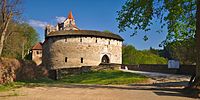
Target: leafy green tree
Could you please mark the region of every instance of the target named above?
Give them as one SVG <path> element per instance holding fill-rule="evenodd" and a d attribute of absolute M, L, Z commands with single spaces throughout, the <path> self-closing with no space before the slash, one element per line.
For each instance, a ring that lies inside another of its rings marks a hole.
<path fill-rule="evenodd" d="M 170 58 L 167 59 L 173 58 L 177 59 L 183 64 L 194 64 L 196 63 L 195 56 L 196 56 L 195 51 L 196 53 L 195 48 L 195 43 L 194 38 L 189 38 L 191 39 L 186 39 L 182 41 L 173 41 L 175 42 L 167 43 L 165 46 L 164 51 L 168 52 L 169 55 L 170 53 Z"/>
<path fill-rule="evenodd" d="M 0 0 L 0 55 L 1 57 L 4 46 L 4 43 L 6 39 L 6 37 L 7 39 L 9 35 L 13 33 L 14 32 L 7 32 L 9 31 L 8 28 L 11 22 L 16 16 L 20 15 L 21 11 L 20 13 L 21 10 L 19 6 L 21 2 L 21 0 Z"/>
<path fill-rule="evenodd" d="M 191 37 L 195 37 L 196 43 L 195 42 L 196 48 L 196 67 L 196 77 L 194 81 L 191 86 L 196 86 L 200 81 L 200 0 L 127 0 L 127 2 L 125 3 L 120 11 L 118 11 L 118 16 L 117 20 L 119 21 L 119 28 L 121 32 L 126 31 L 127 28 L 132 29 L 134 30 L 133 35 L 138 32 L 138 30 L 148 31 L 150 30 L 150 26 L 154 23 L 155 20 L 159 20 L 162 29 L 165 25 L 166 26 L 168 30 L 168 34 L 164 43 L 167 43 L 168 41 L 177 40 L 183 40 Z"/>
<path fill-rule="evenodd" d="M 29 25 L 25 23 L 21 23 L 21 24 L 14 22 L 12 22 L 12 24 L 8 29 L 13 32 L 16 32 L 13 34 L 11 34 L 7 37 L 10 39 L 6 39 L 5 44 L 3 51 L 2 56 L 6 57 L 10 57 L 20 59 L 24 59 L 25 56 L 28 55 L 29 51 L 32 47 L 38 40 L 38 35 L 34 28 Z"/>
<path fill-rule="evenodd" d="M 165 58 L 161 57 L 158 55 L 152 53 L 148 50 L 144 50 L 142 51 L 135 49 L 136 48 L 131 45 L 123 45 L 122 55 L 123 59 L 122 57 L 123 61 L 123 64 L 166 64 L 167 62 L 167 60 Z"/>

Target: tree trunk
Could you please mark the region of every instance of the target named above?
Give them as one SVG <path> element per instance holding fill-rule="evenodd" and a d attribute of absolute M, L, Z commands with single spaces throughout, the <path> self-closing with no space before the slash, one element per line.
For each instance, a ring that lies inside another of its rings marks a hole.
<path fill-rule="evenodd" d="M 2 54 L 4 43 L 5 36 L 6 32 L 4 31 L 3 31 L 1 36 L 0 45 L 0 57 Z"/>
<path fill-rule="evenodd" d="M 1 34 L 1 36 L 0 40 L 1 38 L 0 43 L 0 57 L 2 54 L 4 43 L 4 41 L 6 37 L 6 33 L 8 26 L 8 25 L 10 21 L 10 19 L 8 19 L 6 23 L 5 21 L 5 28 L 4 26 L 3 30 Z"/>
<path fill-rule="evenodd" d="M 191 87 L 195 87 L 199 85 L 200 85 L 200 0 L 197 0 L 197 4 L 196 19 L 196 29 L 195 40 L 196 44 L 195 42 L 196 50 L 196 59 L 197 57 L 196 62 L 196 71 L 195 75 L 197 76 L 195 76 L 193 83 L 192 81 L 190 85 Z M 193 80 L 192 78 L 191 81 Z"/>
<path fill-rule="evenodd" d="M 22 54 L 20 55 L 22 55 L 21 59 L 24 59 L 25 55 L 25 53 L 24 50 L 25 52 L 24 48 L 24 44 L 25 44 L 23 40 L 22 42 Z"/>

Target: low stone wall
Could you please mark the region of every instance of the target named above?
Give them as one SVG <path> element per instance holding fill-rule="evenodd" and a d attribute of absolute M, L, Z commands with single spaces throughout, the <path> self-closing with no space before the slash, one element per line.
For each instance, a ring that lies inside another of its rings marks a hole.
<path fill-rule="evenodd" d="M 192 75 L 196 72 L 195 71 L 196 66 L 194 65 L 180 65 L 180 68 L 178 69 L 168 68 L 168 65 L 166 64 L 147 64 L 131 65 L 126 65 L 124 64 L 120 67 L 123 69 L 128 68 L 130 70 L 142 71 L 153 72 L 165 73 L 176 74 Z"/>
<path fill-rule="evenodd" d="M 121 68 L 121 64 L 101 64 L 98 66 L 86 66 L 71 68 L 65 68 L 59 69 L 49 70 L 49 78 L 53 79 L 55 80 L 60 79 L 67 75 L 77 74 L 93 71 L 108 70 L 116 70 Z"/>
<path fill-rule="evenodd" d="M 48 75 L 49 73 L 49 78 L 56 80 L 60 79 L 67 75 L 78 74 L 86 72 L 90 72 L 92 68 L 90 67 L 92 66 L 82 66 L 82 67 L 68 68 L 57 69 L 49 70 Z"/>
<path fill-rule="evenodd" d="M 102 63 L 98 66 L 94 66 L 90 67 L 93 69 L 90 69 L 96 71 L 103 70 L 117 70 L 121 68 L 121 64 L 110 63 L 106 64 L 107 63 Z"/>
<path fill-rule="evenodd" d="M 49 77 L 56 80 L 62 78 L 67 75 L 75 74 L 79 74 L 81 73 L 93 71 L 108 70 L 113 70 L 124 69 L 128 68 L 130 70 L 140 71 L 155 72 L 163 73 L 176 74 L 193 75 L 195 72 L 195 65 L 181 65 L 179 69 L 169 69 L 167 64 L 148 64 L 132 65 L 116 64 L 101 64 L 98 66 L 86 66 L 71 68 L 65 68 L 59 69 L 49 70 Z"/>
<path fill-rule="evenodd" d="M 181 65 L 179 71 L 180 74 L 183 74 L 192 75 L 196 73 L 196 65 Z"/>

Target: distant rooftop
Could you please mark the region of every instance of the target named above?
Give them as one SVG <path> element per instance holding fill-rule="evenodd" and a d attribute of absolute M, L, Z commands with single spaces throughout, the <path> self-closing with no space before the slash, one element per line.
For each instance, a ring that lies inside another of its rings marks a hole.
<path fill-rule="evenodd" d="M 31 48 L 33 49 L 31 50 L 42 50 L 42 44 L 43 43 L 39 42 Z"/>

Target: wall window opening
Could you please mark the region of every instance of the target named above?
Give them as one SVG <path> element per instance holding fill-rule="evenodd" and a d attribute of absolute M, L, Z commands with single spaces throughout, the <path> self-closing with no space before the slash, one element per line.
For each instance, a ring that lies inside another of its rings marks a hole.
<path fill-rule="evenodd" d="M 83 58 L 81 58 L 81 63 L 83 63 Z"/>
<path fill-rule="evenodd" d="M 80 42 L 82 42 L 82 38 L 80 38 Z"/>
<path fill-rule="evenodd" d="M 65 58 L 65 62 L 67 62 L 68 58 L 66 56 Z"/>
<path fill-rule="evenodd" d="M 36 54 L 41 54 L 41 52 L 40 51 L 36 51 Z"/>

